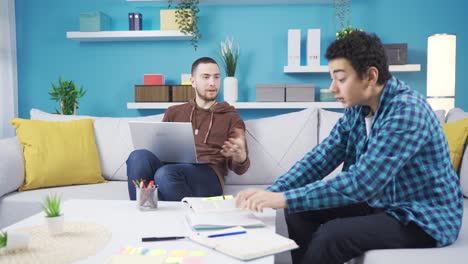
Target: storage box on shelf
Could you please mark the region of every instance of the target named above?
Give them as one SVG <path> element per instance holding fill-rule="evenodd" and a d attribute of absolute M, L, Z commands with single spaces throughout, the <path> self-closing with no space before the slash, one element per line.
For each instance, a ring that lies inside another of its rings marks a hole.
<path fill-rule="evenodd" d="M 83 32 L 89 32 L 106 31 L 110 30 L 111 19 L 109 16 L 102 12 L 98 11 L 92 11 L 88 12 L 81 12 L 80 15 L 80 31 Z"/>
<path fill-rule="evenodd" d="M 135 102 L 170 102 L 170 87 L 167 85 L 135 85 Z"/>

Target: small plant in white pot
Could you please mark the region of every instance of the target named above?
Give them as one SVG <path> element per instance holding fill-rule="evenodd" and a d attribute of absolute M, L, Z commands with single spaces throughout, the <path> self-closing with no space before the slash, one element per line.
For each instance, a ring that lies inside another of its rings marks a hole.
<path fill-rule="evenodd" d="M 236 102 L 238 98 L 238 81 L 235 75 L 238 60 L 240 53 L 240 48 L 238 44 L 236 49 L 234 46 L 233 48 L 234 42 L 233 38 L 226 38 L 226 41 L 221 41 L 220 46 L 220 54 L 223 66 L 225 70 L 226 76 L 223 83 L 224 95 L 224 100 L 228 102 Z"/>
<path fill-rule="evenodd" d="M 4 232 L 0 230 L 0 250 L 4 250 L 7 251 L 24 249 L 28 248 L 29 241 L 29 237 L 28 234 L 23 233 L 14 231 Z"/>
<path fill-rule="evenodd" d="M 7 238 L 7 233 L 0 230 L 0 249 L 4 248 L 6 246 Z"/>
<path fill-rule="evenodd" d="M 45 197 L 44 204 L 41 206 L 46 214 L 46 221 L 50 235 L 55 235 L 59 234 L 63 232 L 64 221 L 64 217 L 61 213 L 61 198 L 57 195 L 49 195 Z"/>

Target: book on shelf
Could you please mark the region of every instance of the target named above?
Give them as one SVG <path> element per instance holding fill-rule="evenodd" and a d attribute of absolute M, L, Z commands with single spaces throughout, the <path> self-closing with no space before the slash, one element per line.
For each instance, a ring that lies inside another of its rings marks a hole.
<path fill-rule="evenodd" d="M 252 213 L 248 212 L 228 212 L 223 214 L 215 213 L 209 213 L 199 214 L 191 213 L 186 216 L 187 221 L 191 228 L 195 230 L 214 229 L 219 229 L 228 228 L 232 227 L 239 226 L 250 228 L 264 227 L 266 225 Z"/>
<path fill-rule="evenodd" d="M 258 229 L 253 230 L 240 227 L 231 228 L 210 232 L 197 233 L 189 236 L 190 239 L 195 242 L 235 258 L 246 261 L 287 251 L 298 248 L 298 245 L 292 240 L 277 234 L 271 230 L 267 229 L 258 230 Z"/>
<path fill-rule="evenodd" d="M 246 211 L 242 209 L 236 208 L 235 203 L 235 199 L 230 195 L 228 196 L 202 197 L 186 197 L 182 199 L 182 202 L 189 206 L 193 211 L 195 213 L 210 213 L 231 212 L 241 212 Z"/>

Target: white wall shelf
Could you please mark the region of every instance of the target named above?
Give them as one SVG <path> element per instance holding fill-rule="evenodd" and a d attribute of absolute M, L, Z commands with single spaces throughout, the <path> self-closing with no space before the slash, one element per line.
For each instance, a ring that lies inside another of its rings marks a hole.
<path fill-rule="evenodd" d="M 200 4 L 215 5 L 263 5 L 284 4 L 329 4 L 333 3 L 333 0 L 200 0 Z M 168 0 L 126 0 L 127 2 L 144 3 L 151 3 L 149 2 L 155 3 L 166 4 L 167 6 Z M 173 2 L 176 3 L 176 0 Z"/>
<path fill-rule="evenodd" d="M 109 31 L 87 32 L 67 32 L 66 34 L 67 38 L 84 42 L 92 42 L 115 41 L 147 41 L 180 40 L 188 40 L 192 37 L 189 35 L 185 35 L 179 31 L 173 30 L 142 30 L 140 31 Z"/>
<path fill-rule="evenodd" d="M 327 65 L 323 65 L 319 66 L 284 66 L 284 73 L 329 73 L 329 70 Z M 417 72 L 421 71 L 421 65 L 419 64 L 408 64 L 404 65 L 391 65 L 389 66 L 390 72 Z"/>
<path fill-rule="evenodd" d="M 335 109 L 344 108 L 340 102 L 237 102 L 230 104 L 239 109 L 293 109 L 318 108 L 322 108 Z M 182 104 L 182 102 L 172 103 L 164 103 L 150 102 L 152 103 L 145 102 L 145 103 L 127 102 L 127 109 L 166 109 L 171 106 L 175 105 Z"/>

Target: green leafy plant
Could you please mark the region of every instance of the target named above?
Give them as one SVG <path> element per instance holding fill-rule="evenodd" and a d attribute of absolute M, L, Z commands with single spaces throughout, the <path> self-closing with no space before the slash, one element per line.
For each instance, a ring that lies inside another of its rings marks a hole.
<path fill-rule="evenodd" d="M 344 36 L 351 33 L 351 32 L 360 31 L 364 31 L 361 29 L 355 28 L 354 29 L 351 25 L 346 28 L 345 28 L 341 31 L 336 32 L 336 38 L 339 39 Z"/>
<path fill-rule="evenodd" d="M 240 48 L 238 44 L 236 50 L 233 46 L 234 39 L 232 38 L 227 37 L 225 41 L 221 41 L 220 46 L 220 54 L 226 74 L 229 77 L 234 77 L 238 60 L 240 53 Z"/>
<path fill-rule="evenodd" d="M 0 248 L 5 247 L 7 242 L 7 233 L 0 230 Z"/>
<path fill-rule="evenodd" d="M 354 28 L 351 24 L 350 22 L 351 18 L 351 0 L 334 0 L 334 12 L 335 18 L 338 18 L 339 22 L 339 28 L 341 28 L 341 30 L 336 32 L 336 38 L 339 39 L 344 36 L 352 32 L 357 31 L 362 31 L 362 29 Z M 346 24 L 345 22 L 346 19 Z"/>
<path fill-rule="evenodd" d="M 191 43 L 195 50 L 196 50 L 198 46 L 198 41 L 203 37 L 199 30 L 198 25 L 198 14 L 200 10 L 198 6 L 199 4 L 199 0 L 181 0 L 177 2 L 175 15 L 176 17 L 176 22 L 179 26 L 179 30 L 183 33 L 192 36 Z M 170 9 L 174 0 L 168 0 Z"/>
<path fill-rule="evenodd" d="M 56 217 L 61 215 L 61 200 L 60 196 L 56 195 L 52 195 L 50 194 L 45 197 L 44 202 L 42 206 L 44 212 L 46 213 L 47 217 Z"/>
<path fill-rule="evenodd" d="M 56 109 L 57 114 L 69 115 L 76 114 L 76 110 L 78 109 L 78 101 L 86 94 L 86 90 L 84 90 L 82 85 L 79 90 L 73 81 L 63 80 L 60 75 L 58 82 L 58 86 L 52 83 L 52 87 L 48 94 L 52 97 L 50 99 L 60 103 L 60 110 Z"/>

